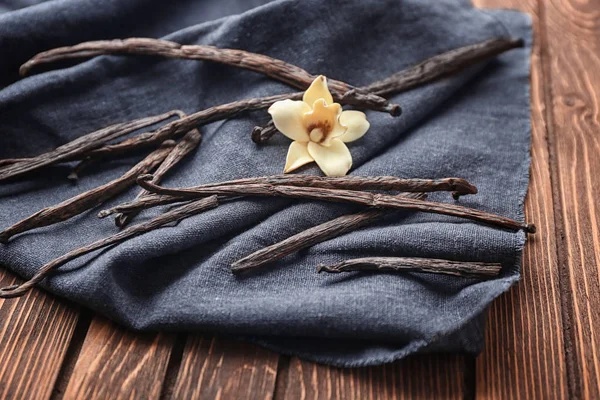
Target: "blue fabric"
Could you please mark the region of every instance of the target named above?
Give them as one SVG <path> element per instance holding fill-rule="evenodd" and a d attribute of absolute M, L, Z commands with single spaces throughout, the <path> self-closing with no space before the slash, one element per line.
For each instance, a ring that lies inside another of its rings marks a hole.
<path fill-rule="evenodd" d="M 40 50 L 92 39 L 134 36 L 164 37 L 184 44 L 207 44 L 264 53 L 296 64 L 315 74 L 322 74 L 357 85 L 367 84 L 441 52 L 499 36 L 524 37 L 527 45 L 450 78 L 392 97 L 405 111 L 399 119 L 377 112 L 366 112 L 372 127 L 364 138 L 351 144 L 355 175 L 389 175 L 430 178 L 454 176 L 466 178 L 479 187 L 479 194 L 462 198 L 460 204 L 522 220 L 528 178 L 530 131 L 529 88 L 530 20 L 527 15 L 508 11 L 479 11 L 463 0 L 344 0 L 279 0 L 259 6 L 260 1 L 132 1 L 55 0 L 0 15 L 0 74 L 4 87 L 0 92 L 0 158 L 36 155 L 105 125 L 177 109 L 192 112 L 226 102 L 290 91 L 283 85 L 252 72 L 205 62 L 157 58 L 104 56 L 15 81 L 19 65 Z M 391 361 L 419 351 L 479 351 L 482 346 L 486 306 L 519 278 L 519 262 L 525 235 L 450 217 L 420 213 L 396 213 L 376 224 L 304 250 L 260 272 L 233 277 L 228 266 L 237 259 L 298 232 L 359 208 L 346 205 L 263 198 L 240 200 L 69 263 L 41 286 L 135 329 L 213 331 L 243 337 L 284 353 L 339 366 L 368 365 Z M 249 139 L 251 128 L 269 120 L 265 110 L 204 126 L 202 147 L 163 182 L 167 186 L 187 186 L 244 177 L 281 173 L 290 140 L 280 135 L 260 148 Z M 36 211 L 115 178 L 140 159 L 143 155 L 107 162 L 90 169 L 76 185 L 65 180 L 70 166 L 58 166 L 16 182 L 0 184 L 0 227 L 6 227 Z M 41 266 L 65 252 L 116 232 L 112 219 L 96 220 L 97 208 L 63 223 L 22 234 L 0 248 L 0 263 L 28 278 Z M 361 256 L 413 256 L 503 262 L 502 276 L 488 281 L 424 274 L 316 274 L 316 264 Z M 133 198 L 137 188 L 105 204 L 110 206 Z M 448 193 L 430 195 L 431 200 L 453 202 Z M 142 221 L 162 211 L 154 208 L 137 218 Z M 320 174 L 316 168 L 307 168 L 306 173 Z"/>

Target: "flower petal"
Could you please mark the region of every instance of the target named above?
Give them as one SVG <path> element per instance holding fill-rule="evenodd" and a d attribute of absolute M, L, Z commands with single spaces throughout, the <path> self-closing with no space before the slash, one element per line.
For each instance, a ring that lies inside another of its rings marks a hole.
<path fill-rule="evenodd" d="M 308 142 L 308 152 L 316 162 L 321 170 L 328 176 L 345 176 L 352 165 L 352 157 L 346 145 L 339 139 L 332 139 L 330 146 L 325 146 L 312 142 Z"/>
<path fill-rule="evenodd" d="M 360 138 L 366 133 L 370 126 L 370 123 L 367 121 L 366 116 L 363 112 L 352 110 L 348 110 L 342 112 L 340 116 L 339 121 L 341 125 L 347 127 L 346 132 L 338 138 L 346 143 L 351 142 Z"/>
<path fill-rule="evenodd" d="M 303 115 L 307 112 L 311 112 L 311 107 L 302 101 L 294 101 L 287 99 L 289 100 L 278 101 L 271 105 L 268 111 L 272 118 L 276 128 L 287 137 L 293 140 L 308 141 L 309 137 L 303 122 Z"/>
<path fill-rule="evenodd" d="M 327 80 L 325 76 L 320 75 L 312 82 L 310 86 L 306 91 L 303 96 L 303 101 L 309 105 L 312 106 L 316 100 L 320 99 L 324 99 L 327 104 L 333 104 L 333 98 L 329 90 L 327 84 Z"/>
<path fill-rule="evenodd" d="M 299 141 L 295 141 L 291 143 L 288 152 L 286 162 L 284 169 L 284 173 L 290 172 L 306 164 L 315 161 L 308 152 L 307 147 L 307 143 L 297 142 Z"/>

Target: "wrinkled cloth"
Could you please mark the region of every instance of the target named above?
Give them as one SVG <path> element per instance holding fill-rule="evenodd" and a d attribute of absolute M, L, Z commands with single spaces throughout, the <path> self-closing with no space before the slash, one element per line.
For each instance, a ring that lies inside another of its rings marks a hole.
<path fill-rule="evenodd" d="M 311 72 L 362 86 L 448 50 L 500 36 L 523 37 L 527 45 L 440 81 L 391 97 L 405 112 L 399 118 L 367 110 L 371 128 L 361 140 L 348 144 L 354 160 L 352 175 L 428 178 L 463 177 L 479 187 L 478 195 L 462 197 L 458 203 L 523 221 L 523 203 L 527 188 L 530 155 L 529 62 L 531 39 L 530 16 L 512 11 L 480 11 L 463 0 L 342 0 L 219 1 L 94 0 L 54 0 L 0 14 L 0 158 L 34 156 L 106 125 L 182 108 L 187 113 L 241 99 L 290 92 L 290 88 L 257 73 L 208 62 L 140 56 L 105 56 L 39 68 L 34 75 L 17 81 L 18 66 L 39 51 L 83 41 L 138 36 L 161 37 L 185 44 L 206 44 L 266 54 L 298 65 Z M 257 272 L 234 277 L 228 266 L 237 259 L 320 223 L 361 208 L 349 205 L 273 198 L 248 198 L 239 200 L 68 263 L 40 285 L 51 292 L 84 305 L 124 325 L 138 330 L 209 331 L 245 338 L 278 351 L 337 366 L 359 366 L 389 362 L 420 351 L 479 352 L 483 346 L 486 306 L 518 280 L 524 235 L 453 217 L 413 212 L 392 212 L 378 223 L 303 250 Z M 249 140 L 252 128 L 269 120 L 265 109 L 201 127 L 204 138 L 200 148 L 162 181 L 166 187 L 183 187 L 224 180 L 281 173 L 290 141 L 280 134 L 261 147 Z M 75 185 L 65 179 L 72 165 L 59 165 L 0 186 L 0 227 L 4 228 L 42 209 L 116 178 L 143 157 L 142 153 L 90 166 Z M 97 220 L 96 211 L 132 199 L 139 189 L 135 187 L 104 205 L 62 223 L 21 234 L 0 247 L 0 264 L 27 278 L 48 261 L 64 253 L 116 232 L 112 219 Z M 487 281 L 431 274 L 409 273 L 378 273 L 316 274 L 316 264 L 370 256 L 406 256 L 501 262 L 504 269 L 499 277 Z M 144 221 L 166 210 L 160 207 L 144 212 L 135 220 Z M 428 199 L 452 203 L 449 193 L 434 193 Z M 321 174 L 313 165 L 301 173 Z"/>

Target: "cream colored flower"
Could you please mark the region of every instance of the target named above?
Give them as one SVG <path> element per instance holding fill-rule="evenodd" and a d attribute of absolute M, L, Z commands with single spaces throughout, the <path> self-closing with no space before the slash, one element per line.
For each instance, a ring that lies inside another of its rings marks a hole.
<path fill-rule="evenodd" d="M 315 161 L 323 172 L 328 176 L 344 176 L 352 166 L 352 157 L 345 143 L 359 139 L 366 133 L 370 125 L 364 113 L 352 110 L 342 111 L 341 105 L 334 102 L 331 94 L 328 89 L 325 76 L 318 76 L 304 94 L 303 101 L 284 100 L 274 103 L 268 110 L 277 129 L 293 141 L 289 148 L 284 173 L 290 172 L 308 163 Z"/>

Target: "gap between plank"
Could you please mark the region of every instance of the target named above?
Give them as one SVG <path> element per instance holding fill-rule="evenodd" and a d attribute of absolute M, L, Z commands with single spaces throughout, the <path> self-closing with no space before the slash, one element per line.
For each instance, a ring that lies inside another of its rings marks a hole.
<path fill-rule="evenodd" d="M 560 179 L 557 155 L 556 133 L 554 125 L 554 110 L 553 79 L 550 65 L 549 42 L 548 31 L 546 25 L 546 12 L 544 0 L 538 0 L 537 4 L 539 19 L 540 60 L 542 67 L 541 71 L 544 84 L 544 101 L 545 105 L 547 142 L 550 168 L 550 181 L 554 206 L 554 218 L 556 242 L 556 257 L 558 268 L 562 322 L 564 351 L 567 374 L 567 389 L 570 398 L 581 398 L 581 384 L 577 377 L 575 340 L 572 320 L 571 309 L 574 299 L 571 293 L 569 271 L 559 266 L 567 264 L 564 240 L 565 224 L 562 214 L 563 206 L 560 194 Z"/>
<path fill-rule="evenodd" d="M 280 355 L 278 360 L 277 373 L 274 388 L 273 396 L 272 398 L 276 400 L 279 399 L 285 399 L 287 390 L 290 360 L 289 356 Z"/>
<path fill-rule="evenodd" d="M 176 337 L 171 352 L 163 381 L 162 389 L 159 398 L 162 400 L 170 399 L 172 398 L 175 385 L 181 366 L 185 346 L 188 336 L 186 333 L 179 333 Z"/>

